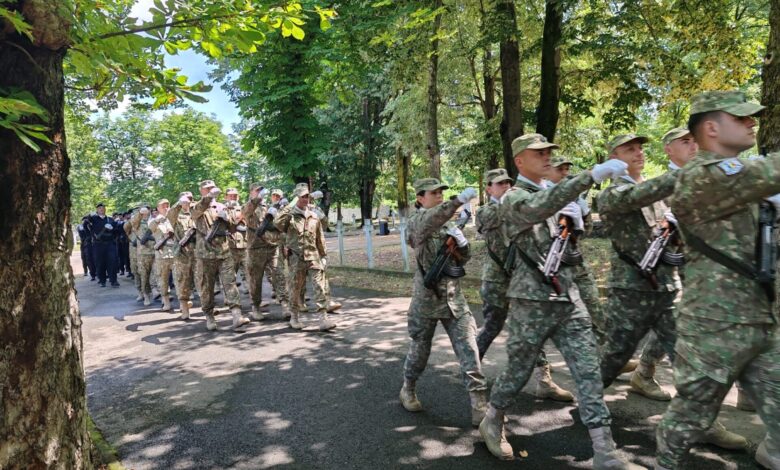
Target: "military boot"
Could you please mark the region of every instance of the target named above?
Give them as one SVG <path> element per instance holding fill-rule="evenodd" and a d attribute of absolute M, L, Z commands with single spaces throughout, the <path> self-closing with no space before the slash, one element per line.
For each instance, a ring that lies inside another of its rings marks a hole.
<path fill-rule="evenodd" d="M 240 307 L 234 307 L 230 309 L 233 320 L 231 328 L 235 331 L 239 329 L 251 321 L 248 318 L 244 317 Z"/>
<path fill-rule="evenodd" d="M 619 374 L 623 374 L 625 373 L 632 372 L 638 367 L 639 361 L 640 360 L 634 359 L 630 359 L 623 367 L 619 372 Z"/>
<path fill-rule="evenodd" d="M 250 313 L 250 317 L 252 320 L 261 321 L 265 319 L 266 318 L 264 314 L 260 312 L 260 307 L 256 305 L 252 305 L 252 312 Z"/>
<path fill-rule="evenodd" d="M 780 470 L 780 445 L 773 443 L 768 435 L 759 445 L 756 451 L 755 460 L 764 467 L 771 470 Z"/>
<path fill-rule="evenodd" d="M 534 375 L 537 383 L 534 395 L 539 398 L 563 402 L 571 402 L 574 398 L 570 392 L 558 386 L 553 380 L 551 376 L 549 363 L 544 366 L 535 368 Z"/>
<path fill-rule="evenodd" d="M 151 305 L 152 301 L 151 296 L 150 294 L 144 293 L 143 295 L 144 303 L 143 301 L 144 306 L 148 306 Z"/>
<path fill-rule="evenodd" d="M 303 324 L 300 320 L 300 315 L 298 311 L 296 310 L 292 310 L 291 313 L 291 317 L 289 323 L 291 328 L 299 330 L 303 329 L 304 325 Z"/>
<path fill-rule="evenodd" d="M 471 407 L 471 418 L 473 426 L 478 427 L 482 420 L 484 419 L 487 407 L 487 394 L 486 390 L 475 391 L 469 392 Z"/>
<path fill-rule="evenodd" d="M 205 312 L 206 320 L 206 327 L 208 331 L 213 331 L 217 330 L 217 324 L 214 316 L 212 312 L 207 312 L 206 314 Z"/>
<path fill-rule="evenodd" d="M 399 395 L 400 402 L 405 409 L 410 412 L 418 412 L 424 410 L 416 395 L 416 382 L 406 379 L 405 380 Z"/>
<path fill-rule="evenodd" d="M 592 468 L 595 470 L 644 470 L 644 467 L 630 463 L 617 449 L 614 441 L 612 437 L 611 430 L 608 426 L 588 430 L 592 441 L 594 455 Z"/>
<path fill-rule="evenodd" d="M 746 438 L 738 434 L 729 431 L 716 419 L 711 426 L 696 442 L 710 444 L 724 449 L 733 450 L 743 450 L 748 448 L 749 444 Z"/>
<path fill-rule="evenodd" d="M 135 302 L 140 302 L 144 300 L 144 298 L 143 294 L 139 293 L 135 300 L 137 301 Z"/>
<path fill-rule="evenodd" d="M 752 403 L 745 393 L 742 390 L 738 389 L 737 401 L 736 405 L 737 409 L 744 411 L 755 412 L 756 410 Z"/>
<path fill-rule="evenodd" d="M 161 310 L 165 312 L 173 312 L 173 309 L 171 305 L 170 298 L 167 294 L 162 297 L 162 306 Z"/>
<path fill-rule="evenodd" d="M 654 378 L 655 369 L 655 365 L 640 361 L 639 365 L 633 373 L 631 377 L 629 391 L 635 393 L 639 394 L 649 399 L 659 401 L 671 401 L 671 395 L 663 389 Z"/>
<path fill-rule="evenodd" d="M 333 329 L 337 326 L 336 322 L 329 319 L 327 309 L 323 309 L 319 311 L 319 327 L 318 325 L 320 331 L 325 331 Z"/>
<path fill-rule="evenodd" d="M 281 305 L 282 311 L 284 319 L 289 319 L 291 316 L 291 311 L 288 303 L 282 300 Z"/>
<path fill-rule="evenodd" d="M 504 411 L 495 408 L 490 404 L 487 405 L 485 417 L 479 425 L 479 432 L 489 450 L 493 455 L 502 460 L 514 460 L 513 450 L 506 438 L 504 432 Z"/>
<path fill-rule="evenodd" d="M 181 301 L 180 304 L 181 314 L 180 319 L 184 320 L 188 320 L 190 317 L 189 307 L 189 302 L 185 301 Z"/>
<path fill-rule="evenodd" d="M 342 308 L 342 303 L 330 300 L 328 302 L 327 311 L 328 313 L 332 313 Z"/>

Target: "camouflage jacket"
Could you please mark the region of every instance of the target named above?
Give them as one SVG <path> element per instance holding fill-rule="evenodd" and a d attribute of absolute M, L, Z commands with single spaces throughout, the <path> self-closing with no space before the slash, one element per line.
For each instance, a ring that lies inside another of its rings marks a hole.
<path fill-rule="evenodd" d="M 641 275 L 637 267 L 620 257 L 617 250 L 637 263 L 641 261 L 654 235 L 655 231 L 669 209 L 663 200 L 672 193 L 678 172 L 669 172 L 663 175 L 638 184 L 629 178 L 617 178 L 597 196 L 599 213 L 606 232 L 613 246 L 610 256 L 610 271 L 608 287 L 640 291 L 654 291 L 649 281 Z M 672 292 L 682 288 L 677 268 L 659 261 L 656 273 L 660 291 Z M 670 246 L 667 250 L 676 250 Z"/>
<path fill-rule="evenodd" d="M 137 241 L 137 245 L 136 247 L 138 255 L 152 256 L 155 254 L 154 245 L 154 238 L 141 245 L 141 241 L 147 233 L 151 231 L 148 226 L 150 214 L 145 218 L 141 216 L 140 212 L 136 212 L 131 219 L 132 228 Z"/>
<path fill-rule="evenodd" d="M 184 212 L 178 200 L 169 210 L 166 216 L 169 222 L 172 226 L 175 234 L 174 239 L 176 242 L 176 251 L 177 255 L 187 256 L 194 255 L 196 240 L 194 237 L 184 248 L 178 246 L 178 242 L 183 238 L 188 230 L 195 227 L 190 211 Z"/>
<path fill-rule="evenodd" d="M 228 237 L 228 240 L 231 250 L 242 250 L 247 248 L 247 228 L 241 207 L 238 202 L 230 201 L 226 201 L 225 207 L 231 220 L 235 221 L 235 226 L 231 230 Z"/>
<path fill-rule="evenodd" d="M 268 225 L 262 237 L 257 237 L 256 232 L 263 222 L 269 208 L 261 198 L 250 199 L 242 209 L 247 225 L 247 240 L 249 249 L 266 248 L 278 247 L 281 234 L 272 220 Z"/>
<path fill-rule="evenodd" d="M 274 223 L 279 230 L 287 235 L 286 241 L 287 247 L 299 257 L 306 261 L 319 262 L 321 258 L 328 256 L 320 221 L 316 214 L 308 209 L 299 209 L 296 205 L 291 208 L 280 211 L 275 218 Z"/>
<path fill-rule="evenodd" d="M 149 222 L 149 227 L 152 231 L 155 239 L 155 244 L 161 240 L 165 239 L 168 233 L 175 233 L 172 224 L 168 221 L 166 217 L 162 215 L 158 215 L 158 217 Z M 163 259 L 171 259 L 175 257 L 176 253 L 175 249 L 177 245 L 174 238 L 169 238 L 159 250 L 155 250 L 155 257 Z"/>
<path fill-rule="evenodd" d="M 136 241 L 135 231 L 134 233 L 132 226 L 132 222 L 128 221 L 127 222 L 123 224 L 123 229 L 126 234 L 131 245 L 131 249 L 135 250 L 137 248 L 131 244 Z"/>
<path fill-rule="evenodd" d="M 480 280 L 509 285 L 509 274 L 504 270 L 504 264 L 509 244 L 505 228 L 499 217 L 499 204 L 493 200 L 484 205 L 479 207 L 476 213 L 476 227 L 479 233 L 483 235 L 488 256 L 484 263 Z M 509 192 L 515 189 L 510 187 Z"/>
<path fill-rule="evenodd" d="M 562 263 L 557 276 L 562 288 L 562 295 L 557 295 L 550 284 L 544 280 L 541 270 L 558 229 L 556 213 L 569 203 L 577 199 L 578 195 L 594 183 L 589 171 L 567 178 L 550 188 L 544 190 L 519 179 L 514 190 L 505 194 L 499 206 L 499 214 L 511 243 L 515 244 L 518 254 L 516 258 L 507 297 L 541 301 L 554 301 L 573 302 L 579 298 L 579 291 L 574 281 L 574 267 Z M 531 266 L 520 252 L 524 253 L 536 266 Z M 571 242 L 567 247 L 567 251 L 572 252 L 573 248 Z"/>
<path fill-rule="evenodd" d="M 417 265 L 415 270 L 412 299 L 407 315 L 424 318 L 450 318 L 451 314 L 457 319 L 470 312 L 467 302 L 460 287 L 459 279 L 443 276 L 437 287 L 438 295 L 436 291 L 424 287 L 424 275 L 420 268 L 427 271 L 433 263 L 440 248 L 448 237 L 446 232 L 449 227 L 448 222 L 461 204 L 457 199 L 440 204 L 432 209 L 419 209 L 410 216 L 406 234 L 408 243 L 414 250 Z M 457 248 L 465 261 L 469 258 L 469 247 Z"/>
<path fill-rule="evenodd" d="M 228 237 L 231 229 L 235 227 L 235 222 L 228 217 L 226 221 L 219 218 L 218 215 L 223 211 L 227 213 L 223 204 L 216 202 L 209 196 L 204 196 L 195 205 L 192 209 L 192 216 L 197 230 L 195 254 L 196 258 L 207 259 L 224 259 L 231 255 Z M 219 223 L 220 227 L 217 230 L 216 235 L 210 242 L 206 242 L 206 238 L 215 223 Z"/>
<path fill-rule="evenodd" d="M 709 246 L 734 259 L 754 266 L 758 226 L 758 205 L 763 198 L 780 192 L 780 153 L 775 153 L 762 160 L 742 160 L 724 157 L 712 152 L 700 150 L 691 162 L 680 170 L 672 200 L 675 215 L 683 229 L 683 237 L 687 231 L 703 240 Z M 685 240 L 686 264 L 684 268 L 686 287 L 679 314 L 738 324 L 754 324 L 778 322 L 773 317 L 770 302 L 759 284 L 710 259 L 694 249 L 689 240 Z"/>

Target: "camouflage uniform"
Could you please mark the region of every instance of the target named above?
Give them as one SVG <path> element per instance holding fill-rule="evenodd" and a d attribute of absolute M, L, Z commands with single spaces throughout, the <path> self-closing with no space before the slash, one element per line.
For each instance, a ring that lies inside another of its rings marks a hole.
<path fill-rule="evenodd" d="M 231 231 L 228 240 L 233 261 L 236 275 L 240 274 L 243 283 L 250 283 L 245 267 L 245 261 L 247 253 L 247 228 L 243 218 L 240 204 L 236 201 L 226 201 L 225 206 L 230 219 L 237 222 L 235 229 Z"/>
<path fill-rule="evenodd" d="M 674 376 L 677 392 L 656 430 L 658 465 L 671 469 L 684 468 L 684 459 L 691 445 L 715 419 L 724 398 L 735 381 L 739 380 L 767 429 L 767 436 L 759 446 L 756 458 L 775 459 L 773 465 L 780 463 L 780 330 L 767 293 L 759 283 L 715 261 L 701 251 L 699 240 L 715 251 L 749 267 L 754 267 L 758 226 L 758 204 L 761 199 L 780 192 L 780 153 L 771 154 L 764 160 L 739 160 L 701 149 L 691 162 L 680 171 L 672 200 L 676 216 L 683 230 L 687 256 L 685 268 L 686 292 L 679 305 Z M 761 106 L 746 102 L 743 94 L 736 92 L 706 92 L 693 98 L 691 114 L 721 111 L 737 116 L 750 116 L 761 110 Z"/>
<path fill-rule="evenodd" d="M 654 290 L 648 280 L 641 275 L 637 265 L 644 255 L 653 234 L 669 209 L 662 200 L 672 192 L 677 174 L 672 172 L 638 184 L 629 177 L 619 178 L 597 196 L 600 215 L 613 247 L 608 285 L 609 291 L 601 352 L 601 373 L 605 386 L 609 386 L 634 353 L 640 340 L 651 330 L 655 332 L 663 347 L 670 357 L 674 357 L 674 302 L 682 286 L 676 268 L 660 261 L 656 271 L 659 288 Z"/>
<path fill-rule="evenodd" d="M 280 277 L 278 268 L 279 260 L 279 252 L 278 248 L 281 234 L 272 221 L 261 237 L 257 237 L 256 232 L 266 216 L 269 208 L 260 197 L 248 200 L 242 209 L 247 225 L 247 236 L 248 248 L 246 252 L 246 261 L 249 278 L 249 287 L 252 303 L 257 309 L 262 303 L 262 282 L 264 273 L 269 273 L 268 277 L 277 294 L 277 301 L 282 302 L 287 302 L 287 292 L 284 278 Z"/>
<path fill-rule="evenodd" d="M 142 245 L 141 241 L 149 230 L 148 224 L 150 215 L 144 217 L 138 212 L 131 217 L 131 222 L 134 233 L 137 240 L 137 270 L 135 275 L 140 277 L 141 291 L 144 296 L 150 296 L 152 289 L 152 275 L 154 259 L 154 240 L 153 238 Z"/>
<path fill-rule="evenodd" d="M 173 226 L 175 234 L 174 238 L 176 242 L 174 264 L 174 282 L 180 304 L 191 300 L 192 287 L 194 276 L 195 256 L 195 237 L 184 247 L 179 246 L 179 241 L 182 240 L 188 230 L 195 228 L 190 211 L 184 211 L 178 200 L 169 210 L 167 216 L 169 223 Z"/>
<path fill-rule="evenodd" d="M 155 250 L 155 263 L 157 271 L 157 277 L 159 281 L 160 292 L 164 300 L 164 305 L 167 304 L 166 300 L 169 299 L 169 283 L 168 281 L 173 270 L 176 244 L 173 238 L 169 238 L 159 250 Z M 173 227 L 164 215 L 158 215 L 155 219 L 149 222 L 149 229 L 153 232 L 155 239 L 155 244 L 166 238 L 167 234 L 174 232 Z"/>
<path fill-rule="evenodd" d="M 129 248 L 129 256 L 131 272 L 133 273 L 133 281 L 139 296 L 143 295 L 141 287 L 141 277 L 139 274 L 137 260 L 137 238 L 135 232 L 132 227 L 132 223 L 126 222 L 128 223 L 123 224 L 123 228 L 128 238 L 130 247 Z"/>
<path fill-rule="evenodd" d="M 461 289 L 458 279 L 442 275 L 436 292 L 424 286 L 424 275 L 421 269 L 426 269 L 431 266 L 441 245 L 448 239 L 447 224 L 461 204 L 456 198 L 429 209 L 418 209 L 408 220 L 407 242 L 414 249 L 418 266 L 415 272 L 412 299 L 408 312 L 408 332 L 411 339 L 404 366 L 404 375 L 407 381 L 415 382 L 422 374 L 427 364 L 432 345 L 432 341 L 438 321 L 442 323 L 449 337 L 460 364 L 463 382 L 469 392 L 485 391 L 488 385 L 482 371 L 476 340 L 476 323 Z M 434 187 L 439 183 L 434 178 L 415 182 L 415 189 L 430 181 Z M 458 249 L 465 260 L 469 259 L 469 250 L 468 246 Z"/>

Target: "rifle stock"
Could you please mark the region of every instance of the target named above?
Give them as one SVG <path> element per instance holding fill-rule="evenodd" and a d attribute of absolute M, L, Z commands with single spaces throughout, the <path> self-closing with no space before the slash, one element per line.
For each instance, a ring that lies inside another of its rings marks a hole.
<path fill-rule="evenodd" d="M 157 251 L 161 250 L 168 240 L 172 239 L 174 235 L 174 231 L 169 231 L 162 239 L 155 243 L 154 249 Z"/>

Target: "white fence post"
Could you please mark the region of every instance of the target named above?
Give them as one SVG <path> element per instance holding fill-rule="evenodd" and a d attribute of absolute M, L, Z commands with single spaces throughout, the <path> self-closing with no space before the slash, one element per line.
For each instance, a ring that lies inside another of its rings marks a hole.
<path fill-rule="evenodd" d="M 364 219 L 364 229 L 366 240 L 366 249 L 368 260 L 368 268 L 370 269 L 374 268 L 373 250 L 372 243 L 372 223 L 371 219 Z"/>
<path fill-rule="evenodd" d="M 401 247 L 402 254 L 404 265 L 404 272 L 409 272 L 409 268 L 408 250 L 406 242 L 406 237 L 407 221 L 406 217 L 402 216 L 400 218 L 400 223 L 399 227 Z"/>

